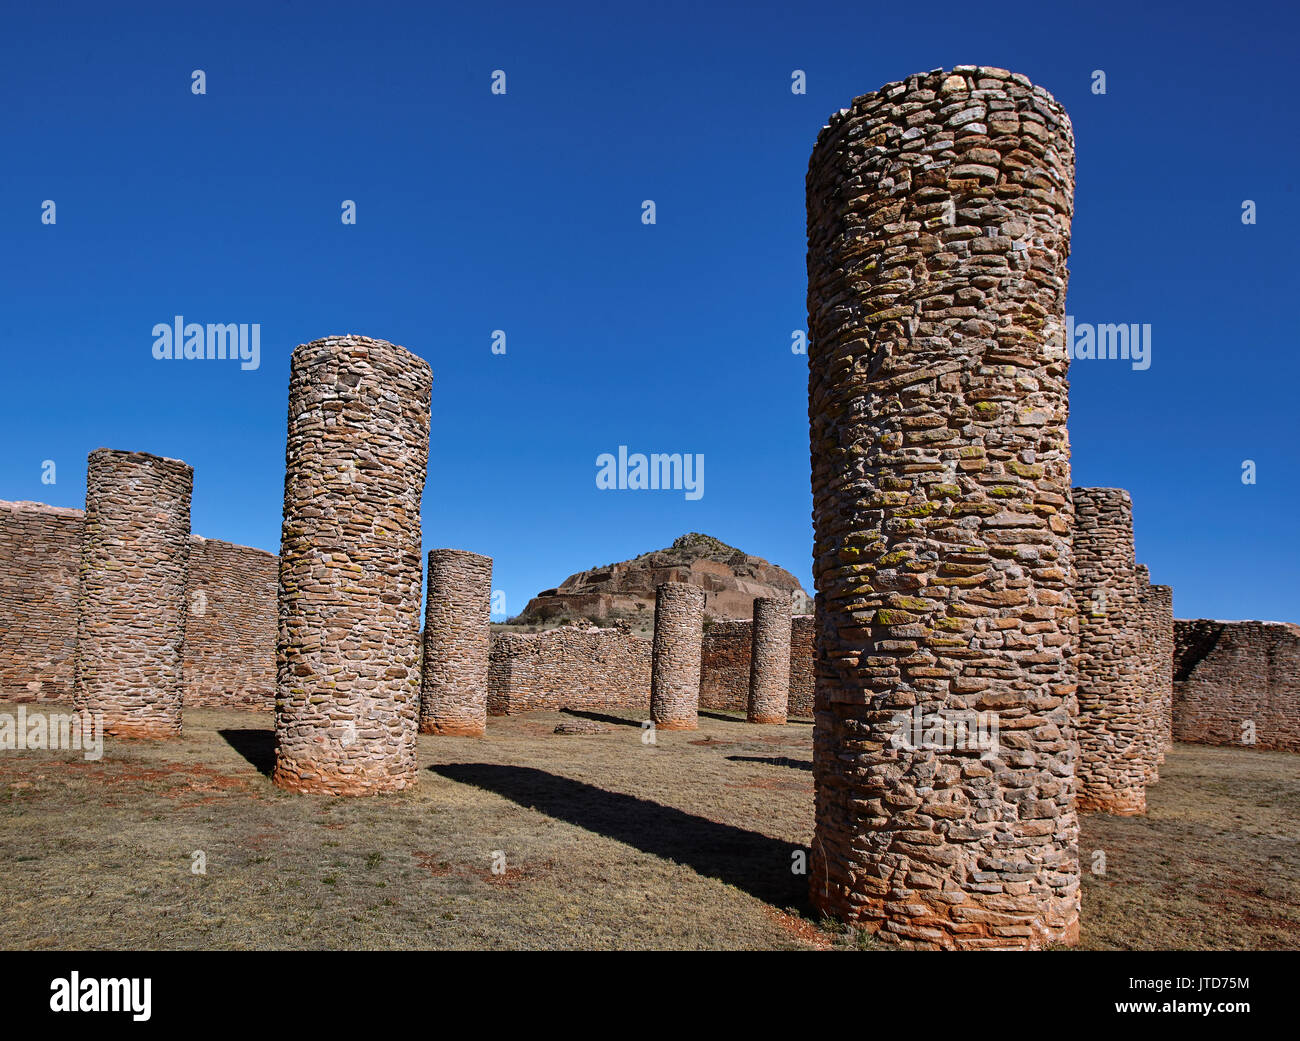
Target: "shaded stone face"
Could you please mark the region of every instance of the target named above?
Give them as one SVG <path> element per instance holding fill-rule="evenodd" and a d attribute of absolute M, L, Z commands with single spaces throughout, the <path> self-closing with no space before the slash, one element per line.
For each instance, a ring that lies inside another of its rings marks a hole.
<path fill-rule="evenodd" d="M 1155 633 L 1154 654 L 1156 662 L 1156 685 L 1160 701 L 1160 746 L 1162 754 L 1173 749 L 1172 715 L 1174 663 L 1174 616 L 1172 587 L 1165 585 L 1151 585 L 1150 595 L 1153 602 L 1152 615 Z"/>
<path fill-rule="evenodd" d="M 428 554 L 428 590 L 422 673 L 420 732 L 453 736 L 481 736 L 486 730 L 490 636 L 489 631 L 492 570 L 492 558 L 467 552 L 440 548 Z"/>
<path fill-rule="evenodd" d="M 657 588 L 651 676 L 651 719 L 659 729 L 696 729 L 698 725 L 701 659 L 705 594 L 698 586 L 681 583 L 664 583 Z"/>
<path fill-rule="evenodd" d="M 275 784 L 290 790 L 352 795 L 404 789 L 416 781 L 415 748 L 420 692 L 419 613 L 422 575 L 420 509 L 427 465 L 432 377 L 428 364 L 399 346 L 358 336 L 330 337 L 297 347 L 291 358 L 285 488 L 278 608 Z"/>
<path fill-rule="evenodd" d="M 763 724 L 784 724 L 787 719 L 790 677 L 791 635 L 791 605 L 788 597 L 756 598 L 753 605 L 752 645 L 747 722 Z"/>
<path fill-rule="evenodd" d="M 819 911 L 873 929 L 881 939 L 924 948 L 1029 947 L 1078 939 L 1079 884 L 1074 783 L 1071 526 L 1064 307 L 1074 167 L 1072 130 L 1064 111 L 1045 91 L 1004 70 L 965 66 L 913 77 L 857 99 L 820 133 L 808 174 L 809 390 L 817 625 L 814 767 L 816 810 L 810 897 Z"/>
<path fill-rule="evenodd" d="M 1074 551 L 1077 574 L 1076 598 L 1079 606 L 1079 645 L 1078 672 L 1079 810 L 1130 816 L 1146 813 L 1145 786 L 1154 774 L 1153 740 L 1155 729 L 1148 673 L 1144 666 L 1141 637 L 1143 610 L 1138 594 L 1130 495 L 1124 490 L 1110 488 L 1074 488 L 1075 521 Z"/>
<path fill-rule="evenodd" d="M 1164 762 L 1168 732 L 1167 717 L 1168 700 L 1165 688 L 1166 679 L 1170 699 L 1172 695 L 1172 605 L 1170 601 L 1167 621 L 1157 587 L 1151 584 L 1149 570 L 1145 565 L 1137 564 L 1135 571 L 1136 592 L 1138 600 L 1137 626 L 1141 659 L 1143 717 L 1147 727 L 1145 756 L 1147 760 L 1147 785 L 1159 782 L 1158 766 Z"/>
<path fill-rule="evenodd" d="M 183 666 L 193 470 L 181 461 L 146 454 L 98 449 L 89 456 L 82 540 L 73 693 L 74 708 L 103 715 L 105 733 L 126 737 L 162 738 L 179 736 L 182 728 Z"/>

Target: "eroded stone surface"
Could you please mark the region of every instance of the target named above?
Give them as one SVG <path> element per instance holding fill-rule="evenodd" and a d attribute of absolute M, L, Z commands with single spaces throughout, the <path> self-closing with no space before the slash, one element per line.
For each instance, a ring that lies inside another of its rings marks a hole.
<path fill-rule="evenodd" d="M 415 749 L 420 693 L 419 615 L 422 574 L 420 508 L 427 464 L 432 376 L 428 364 L 403 348 L 359 335 L 325 338 L 296 348 L 291 360 L 279 600 L 275 783 L 289 790 L 346 795 L 369 794 L 406 788 L 416 782 Z"/>
<path fill-rule="evenodd" d="M 810 896 L 819 911 L 872 928 L 884 940 L 925 947 L 1034 947 L 1078 938 L 1079 886 L 1074 780 L 1071 523 L 1064 309 L 1074 173 L 1073 137 L 1066 113 L 1045 91 L 1002 69 L 967 66 L 911 77 L 854 100 L 820 134 L 808 171 L 809 397 L 818 625 L 814 771 L 817 807 Z M 896 745 L 900 717 L 916 710 L 929 718 L 944 713 L 997 713 L 1001 737 L 997 754 Z"/>
<path fill-rule="evenodd" d="M 183 666 L 193 470 L 182 461 L 136 452 L 97 449 L 88 458 L 86 505 L 83 520 L 73 695 L 76 710 L 103 714 L 105 733 L 127 737 L 164 738 L 180 736 L 182 728 Z"/>

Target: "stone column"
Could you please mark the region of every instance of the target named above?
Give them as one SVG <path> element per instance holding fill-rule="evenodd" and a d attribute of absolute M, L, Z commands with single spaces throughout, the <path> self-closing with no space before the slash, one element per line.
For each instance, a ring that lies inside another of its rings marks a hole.
<path fill-rule="evenodd" d="M 419 613 L 422 575 L 420 510 L 427 465 L 432 377 L 429 365 L 403 348 L 359 335 L 325 338 L 296 348 L 291 358 L 283 529 L 280 561 L 275 783 L 288 790 L 344 795 L 369 794 L 406 788 L 416 782 L 415 744 L 420 696 Z"/>
<path fill-rule="evenodd" d="M 859 924 L 891 943 L 932 948 L 1024 948 L 1077 940 L 1079 899 L 1078 826 L 1073 802 L 1074 744 L 1067 366 L 1063 330 L 1074 172 L 1073 136 L 1067 114 L 1045 90 L 1003 69 L 963 66 L 890 83 L 833 116 L 818 138 L 808 170 L 809 388 L 817 623 L 814 765 L 816 815 L 810 897 L 820 912 Z"/>
<path fill-rule="evenodd" d="M 1159 782 L 1158 765 L 1164 761 L 1164 751 L 1161 738 L 1161 719 L 1163 710 L 1160 691 L 1159 637 L 1156 618 L 1157 606 L 1150 581 L 1149 568 L 1138 563 L 1135 568 L 1135 589 L 1138 605 L 1134 621 L 1138 634 L 1142 673 L 1141 697 L 1142 717 L 1145 728 L 1144 743 L 1146 767 L 1146 782 L 1148 786 Z"/>
<path fill-rule="evenodd" d="M 1074 550 L 1077 573 L 1076 598 L 1079 606 L 1078 711 L 1079 770 L 1078 810 L 1129 816 L 1146 813 L 1145 787 L 1151 768 L 1148 752 L 1149 723 L 1146 710 L 1140 632 L 1140 604 L 1137 598 L 1131 500 L 1126 490 L 1111 488 L 1074 488 L 1073 493 L 1076 523 Z"/>
<path fill-rule="evenodd" d="M 182 461 L 141 453 L 100 449 L 89 455 L 79 583 L 73 700 L 76 710 L 103 714 L 105 733 L 123 737 L 166 738 L 182 734 L 183 666 L 193 470 Z"/>
<path fill-rule="evenodd" d="M 791 637 L 791 603 L 787 597 L 759 597 L 754 600 L 747 722 L 762 724 L 785 724 L 787 719 L 790 677 Z"/>
<path fill-rule="evenodd" d="M 1153 626 L 1156 633 L 1156 678 L 1159 703 L 1159 744 L 1162 762 L 1164 753 L 1173 750 L 1172 723 L 1173 679 L 1174 671 L 1174 617 L 1172 587 L 1167 585 L 1151 585 Z"/>
<path fill-rule="evenodd" d="M 428 553 L 428 590 L 424 644 L 422 689 L 419 728 L 422 733 L 455 736 L 482 736 L 486 729 L 492 558 L 453 549 L 435 549 Z"/>
<path fill-rule="evenodd" d="M 665 730 L 697 729 L 705 594 L 700 587 L 686 583 L 669 582 L 657 586 L 652 655 L 651 699 L 651 718 L 657 728 Z"/>

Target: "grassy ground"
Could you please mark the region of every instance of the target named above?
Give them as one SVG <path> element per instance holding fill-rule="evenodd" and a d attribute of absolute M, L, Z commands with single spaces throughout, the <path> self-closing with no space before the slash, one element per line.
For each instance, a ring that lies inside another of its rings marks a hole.
<path fill-rule="evenodd" d="M 7 948 L 828 948 L 858 945 L 857 938 L 808 919 L 805 877 L 791 873 L 792 855 L 812 839 L 811 725 L 759 728 L 712 713 L 696 732 L 659 733 L 657 745 L 642 744 L 639 717 L 611 715 L 607 735 L 560 736 L 551 731 L 572 715 L 553 713 L 490 720 L 488 737 L 478 740 L 420 737 L 421 782 L 415 792 L 373 799 L 334 799 L 283 794 L 265 777 L 271 755 L 270 714 L 195 710 L 187 713 L 185 738 L 164 744 L 109 741 L 103 760 L 86 763 L 78 753 L 0 752 L 0 933 Z M 1295 947 L 1300 944 L 1300 756 L 1187 745 L 1171 753 L 1145 819 L 1084 818 L 1082 848 L 1085 865 L 1083 945 L 1096 948 Z M 1106 875 L 1087 873 L 1095 850 L 1106 851 Z M 205 854 L 206 874 L 192 872 L 195 850 Z"/>

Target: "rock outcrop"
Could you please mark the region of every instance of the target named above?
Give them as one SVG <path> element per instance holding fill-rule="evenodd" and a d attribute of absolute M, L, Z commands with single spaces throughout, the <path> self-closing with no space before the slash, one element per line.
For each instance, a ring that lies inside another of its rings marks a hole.
<path fill-rule="evenodd" d="M 708 619 L 751 618 L 753 601 L 760 597 L 789 597 L 795 614 L 811 611 L 811 602 L 795 577 L 786 570 L 704 534 L 692 533 L 677 538 L 669 548 L 645 553 L 633 559 L 573 574 L 556 588 L 545 590 L 529 601 L 514 623 L 531 624 L 583 619 L 604 623 L 613 621 L 648 622 L 653 617 L 656 587 L 670 581 L 700 586 L 706 594 L 705 615 Z"/>

